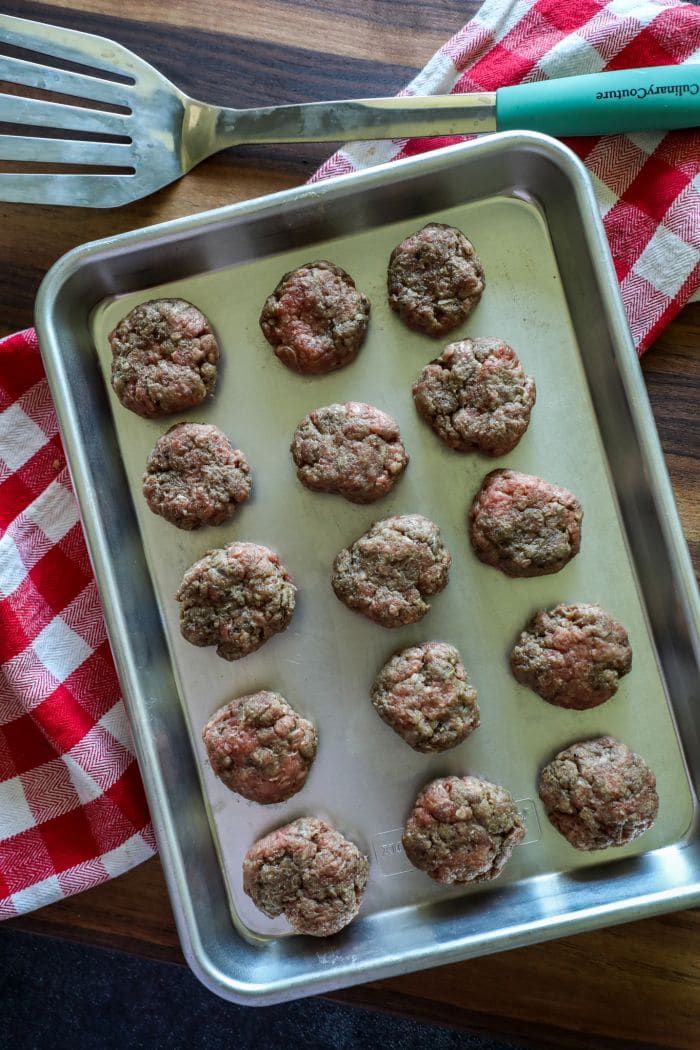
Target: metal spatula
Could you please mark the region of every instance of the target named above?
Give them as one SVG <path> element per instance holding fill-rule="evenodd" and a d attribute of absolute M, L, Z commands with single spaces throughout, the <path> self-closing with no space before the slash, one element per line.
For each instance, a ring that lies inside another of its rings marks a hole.
<path fill-rule="evenodd" d="M 100 37 L 0 14 L 0 81 L 10 85 L 0 99 L 0 200 L 109 208 L 139 199 L 176 180 L 208 156 L 224 148 L 242 143 L 328 141 L 484 133 L 498 130 L 531 129 L 559 136 L 698 126 L 700 122 L 700 66 L 676 66 L 588 75 L 505 88 L 492 93 L 329 102 L 245 110 L 221 108 L 191 99 L 156 70 L 124 47 Z M 62 103 L 44 98 L 46 94 L 67 96 Z"/>

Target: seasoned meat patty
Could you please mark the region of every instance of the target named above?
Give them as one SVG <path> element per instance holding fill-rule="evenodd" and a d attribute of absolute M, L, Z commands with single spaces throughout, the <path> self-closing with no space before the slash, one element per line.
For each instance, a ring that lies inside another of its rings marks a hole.
<path fill-rule="evenodd" d="M 494 339 L 465 339 L 448 345 L 440 356 L 425 366 L 413 387 L 413 396 L 417 410 L 444 443 L 456 450 L 465 452 L 477 450 L 491 456 L 501 456 L 511 451 L 526 431 L 536 396 L 535 381 L 525 373 L 514 350 L 502 341 Z"/>
<path fill-rule="evenodd" d="M 196 646 L 216 646 L 217 654 L 226 660 L 237 660 L 256 650 L 274 634 L 285 630 L 291 621 L 295 605 L 296 588 L 288 572 L 280 562 L 278 555 L 262 545 L 245 542 L 233 542 L 224 548 L 212 550 L 188 569 L 175 596 L 181 605 L 180 624 L 183 637 Z"/>
<path fill-rule="evenodd" d="M 147 461 L 143 482 L 143 493 L 150 509 L 181 529 L 192 530 L 204 525 L 219 525 L 230 518 L 238 505 L 249 497 L 252 485 L 248 461 L 243 452 L 234 448 L 225 434 L 215 425 L 185 422 L 173 425 L 158 441 Z"/>
<path fill-rule="evenodd" d="M 243 862 L 243 889 L 260 910 L 272 919 L 283 914 L 295 932 L 320 937 L 332 935 L 350 923 L 359 910 L 368 877 L 368 860 L 354 844 L 325 822 L 311 817 L 303 817 L 279 828 L 257 842 L 248 851 Z"/>
<path fill-rule="evenodd" d="M 431 607 L 425 599 L 439 592 L 447 585 L 451 558 L 443 543 L 438 525 L 420 515 L 402 515 L 378 521 L 349 547 L 341 550 L 335 559 L 332 583 L 336 596 L 349 607 L 385 627 L 395 627 L 419 621 Z"/>
<path fill-rule="evenodd" d="M 112 387 L 123 406 L 141 416 L 154 418 L 184 411 L 199 404 L 213 391 L 216 380 L 219 348 L 208 320 L 200 310 L 185 300 L 175 298 L 154 300 L 138 305 L 119 323 L 109 336 L 113 357 L 111 371 Z"/>
<path fill-rule="evenodd" d="M 307 264 L 285 275 L 265 303 L 259 320 L 262 331 L 278 358 L 291 369 L 302 374 L 326 373 L 346 365 L 355 357 L 365 338 L 369 319 L 370 303 L 366 296 L 357 290 L 353 279 L 341 268 L 328 261 L 315 261 Z"/>
<path fill-rule="evenodd" d="M 498 877 L 515 848 L 525 838 L 525 829 L 513 798 L 505 788 L 473 776 L 448 776 L 429 783 L 419 794 L 406 824 L 402 839 L 405 852 L 410 862 L 438 882 L 448 884 L 486 881 Z"/>
<path fill-rule="evenodd" d="M 281 803 L 297 793 L 304 785 L 317 750 L 317 733 L 312 723 L 295 712 L 279 693 L 262 691 L 254 694 L 239 697 L 217 711 L 204 728 L 202 735 L 212 769 L 227 787 L 245 798 L 263 804 Z"/>
<path fill-rule="evenodd" d="M 373 704 L 380 717 L 415 750 L 421 752 L 441 752 L 456 746 L 468 737 L 481 724 L 476 690 L 471 687 L 456 647 L 440 641 L 430 641 L 397 652 L 384 666 L 375 680 L 371 695 Z"/>
<path fill-rule="evenodd" d="M 510 659 L 512 672 L 517 680 L 532 689 L 548 702 L 559 707 L 581 710 L 595 707 L 605 702 L 617 692 L 619 679 L 631 670 L 632 654 L 626 630 L 599 606 L 592 604 L 560 604 L 554 608 L 537 612 L 529 622 L 512 651 Z"/>
<path fill-rule="evenodd" d="M 393 487 L 408 463 L 409 458 L 401 439 L 398 425 L 389 415 L 370 405 L 358 402 L 319 407 L 304 418 L 296 428 L 291 449 L 299 480 L 308 488 L 318 491 L 336 493 L 355 503 L 366 504 L 385 496 Z"/>
<path fill-rule="evenodd" d="M 484 271 L 473 246 L 459 229 L 440 223 L 430 223 L 400 243 L 391 254 L 388 272 L 388 290 L 390 306 L 409 328 L 436 337 L 441 336 L 460 325 L 478 302 L 484 289 Z"/>
<path fill-rule="evenodd" d="M 511 470 L 498 469 L 487 474 L 474 500 L 469 515 L 471 543 L 480 560 L 499 569 L 510 577 L 532 577 L 558 572 L 578 553 L 580 545 L 580 531 L 583 512 L 578 500 L 571 493 L 540 478 Z"/>
<path fill-rule="evenodd" d="M 541 771 L 539 782 L 539 793 L 551 823 L 577 850 L 590 851 L 625 845 L 638 837 L 655 823 L 659 805 L 655 776 L 640 756 L 634 753 L 624 744 L 607 735 L 598 739 L 577 743 L 562 751 Z"/>

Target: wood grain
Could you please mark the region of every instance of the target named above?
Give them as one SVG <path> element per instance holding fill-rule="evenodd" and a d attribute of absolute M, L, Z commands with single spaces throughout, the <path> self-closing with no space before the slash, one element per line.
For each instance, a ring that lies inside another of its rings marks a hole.
<path fill-rule="evenodd" d="M 287 47 L 297 47 L 320 54 L 363 59 L 369 54 L 380 55 L 384 64 L 422 66 L 428 45 L 437 51 L 456 22 L 445 17 L 446 29 L 441 28 L 439 21 L 420 35 L 397 34 L 395 27 L 377 19 L 368 20 L 364 10 L 366 5 L 350 6 L 343 11 L 338 4 L 332 7 L 332 26 L 329 25 L 329 10 L 314 4 L 306 5 L 304 19 L 289 19 L 289 3 L 266 0 L 264 6 L 254 0 L 239 0 L 234 4 L 222 4 L 217 0 L 204 0 L 194 8 L 190 4 L 166 7 L 158 0 L 142 0 L 139 4 L 139 20 L 152 24 L 220 34 L 226 11 L 231 11 L 230 23 L 237 38 Z M 80 6 L 84 11 L 109 17 L 114 15 L 114 0 L 85 0 Z M 63 0 L 49 0 L 42 6 L 57 9 L 48 16 L 57 21 L 56 14 L 64 9 Z M 129 12 L 125 11 L 119 17 L 126 17 Z M 451 4 L 456 13 L 458 4 Z"/>
<path fill-rule="evenodd" d="M 181 0 L 168 6 L 153 0 L 73 0 L 67 8 L 61 0 L 41 4 L 23 0 L 3 4 L 3 11 L 112 37 L 148 59 L 190 93 L 208 100 L 240 106 L 395 93 L 479 5 L 461 0 L 266 0 Z M 682 912 L 359 987 L 337 994 L 345 1001 L 547 1047 L 681 1048 L 695 1050 L 700 1044 L 700 911 Z M 280 146 L 227 151 L 152 198 L 114 212 L 0 205 L 0 334 L 31 325 L 33 297 L 44 272 L 63 252 L 84 241 L 281 189 L 302 182 L 328 152 L 328 146 Z M 19 929 L 75 939 L 174 962 L 183 962 L 159 862 L 156 858 L 120 878 L 9 924 Z M 700 426 L 697 415 L 700 390 L 700 304 L 686 308 L 645 357 L 642 367 L 685 531 L 696 566 L 700 565 Z"/>

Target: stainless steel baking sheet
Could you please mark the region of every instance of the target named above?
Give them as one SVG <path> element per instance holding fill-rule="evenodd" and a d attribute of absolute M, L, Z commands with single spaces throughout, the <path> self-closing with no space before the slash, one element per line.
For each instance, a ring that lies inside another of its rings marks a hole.
<path fill-rule="evenodd" d="M 95 286 L 79 311 L 82 372 L 63 384 L 67 339 L 57 336 L 57 307 L 46 308 L 42 341 L 63 421 L 120 670 L 134 691 L 128 700 L 181 929 L 195 969 L 212 988 L 235 998 L 271 1001 L 578 928 L 626 917 L 642 886 L 665 896 L 682 871 L 674 858 L 692 848 L 694 807 L 691 695 L 696 688 L 694 596 L 673 505 L 658 506 L 669 495 L 656 442 L 585 179 L 569 152 L 541 136 L 508 135 L 362 175 L 131 235 L 85 250 Z M 121 407 L 99 373 L 109 373 L 108 332 L 135 303 L 161 295 L 179 295 L 197 304 L 211 319 L 222 347 L 223 365 L 214 400 L 186 418 L 215 422 L 248 454 L 254 473 L 254 496 L 226 526 L 185 534 L 148 512 L 139 491 L 146 456 L 171 421 L 142 421 Z M 538 399 L 527 434 L 513 453 L 496 461 L 446 450 L 415 414 L 409 389 L 416 373 L 445 344 L 406 331 L 387 307 L 385 288 L 387 256 L 400 239 L 430 219 L 453 223 L 474 241 L 487 273 L 487 291 L 473 314 L 453 335 L 501 336 L 513 345 L 538 383 Z M 241 858 L 255 838 L 302 814 L 324 815 L 370 855 L 370 881 L 360 917 L 347 931 L 323 945 L 288 936 L 284 921 L 267 921 L 241 892 Z M 405 864 L 399 832 L 417 790 L 435 775 L 471 772 L 506 785 L 521 803 L 529 834 L 497 883 L 446 890 Z M 299 585 L 297 612 L 288 631 L 233 665 L 181 639 L 174 593 L 186 568 L 207 550 L 235 538 L 261 542 L 277 550 Z M 577 853 L 549 826 L 536 795 L 537 771 L 561 746 L 610 732 L 644 755 L 656 773 L 661 804 L 656 827 L 624 849 L 589 855 Z M 533 610 L 562 601 L 598 601 L 626 625 L 634 652 L 633 668 L 615 699 L 591 712 L 567 712 L 553 708 L 513 681 L 506 664 L 510 646 Z M 389 632 L 346 610 L 330 589 L 332 557 L 379 518 L 414 511 L 437 520 L 454 559 L 450 583 L 420 624 Z M 464 516 L 484 474 L 498 464 L 538 474 L 575 491 L 585 509 L 581 553 L 560 573 L 539 579 L 511 580 L 477 561 L 470 549 Z M 319 726 L 320 750 L 305 789 L 284 805 L 261 808 L 232 794 L 211 775 L 199 735 L 211 712 L 234 696 L 261 688 L 277 689 Z M 282 273 L 313 258 L 329 258 L 352 273 L 373 304 L 368 340 L 354 364 L 327 377 L 300 378 L 278 363 L 257 327 L 260 307 Z M 297 481 L 288 448 L 295 425 L 312 407 L 352 399 L 373 402 L 397 418 L 412 462 L 391 496 L 367 508 L 305 490 Z M 377 719 L 367 695 L 375 673 L 395 649 L 433 637 L 456 643 L 479 694 L 483 725 L 466 743 L 442 756 L 417 755 Z M 119 583 L 112 575 L 119 552 L 100 547 L 116 516 L 132 564 Z M 224 880 L 216 897 L 216 924 L 208 926 L 196 878 L 215 884 L 213 840 Z M 167 792 L 172 753 L 190 764 L 184 811 Z M 91 420 L 111 474 L 97 483 L 83 432 Z M 53 303 L 75 301 L 77 285 L 55 271 Z M 567 894 L 584 889 L 586 902 L 566 903 Z M 187 824 L 196 810 L 196 836 Z"/>
<path fill-rule="evenodd" d="M 224 363 L 216 395 L 203 411 L 186 416 L 217 424 L 248 454 L 254 473 L 254 496 L 229 525 L 186 534 L 149 512 L 140 491 L 147 454 L 172 421 L 142 421 L 123 408 L 109 388 L 115 427 L 231 895 L 234 914 L 244 928 L 259 934 L 286 930 L 283 920 L 267 920 L 241 891 L 241 862 L 249 845 L 276 826 L 303 814 L 323 815 L 375 857 L 363 913 L 470 893 L 488 893 L 488 886 L 447 890 L 405 864 L 400 878 L 383 878 L 385 832 L 400 828 L 419 788 L 437 775 L 471 772 L 507 786 L 517 799 L 535 799 L 537 773 L 557 749 L 577 740 L 610 732 L 641 753 L 656 772 L 662 810 L 654 828 L 626 848 L 597 855 L 577 852 L 548 826 L 517 853 L 502 877 L 505 882 L 553 871 L 582 868 L 677 841 L 690 827 L 692 800 L 619 519 L 594 412 L 544 218 L 534 203 L 498 196 L 423 216 L 462 228 L 474 242 L 487 274 L 487 290 L 472 317 L 452 335 L 498 336 L 517 348 L 526 369 L 537 378 L 538 398 L 527 435 L 512 453 L 497 462 L 481 455 L 461 455 L 443 446 L 415 413 L 410 388 L 420 368 L 446 344 L 407 331 L 387 305 L 386 268 L 392 248 L 416 228 L 415 220 L 393 223 L 100 303 L 93 318 L 94 339 L 109 387 L 111 358 L 107 335 L 134 305 L 149 298 L 182 296 L 208 315 L 221 343 Z M 288 632 L 233 665 L 181 639 L 175 593 L 185 570 L 206 551 L 235 538 L 264 543 L 278 552 L 299 586 L 298 606 Z M 614 614 L 629 630 L 635 663 L 614 701 L 588 712 L 563 711 L 547 705 L 514 681 L 506 663 L 509 649 L 533 611 L 565 601 L 596 601 Z M 537 579 L 513 580 L 479 562 L 470 549 L 464 517 L 485 473 L 500 464 L 543 476 L 576 492 L 586 512 L 581 553 L 563 572 Z M 453 559 L 450 584 L 420 624 L 387 631 L 348 610 L 336 598 L 329 583 L 334 555 L 380 518 L 413 511 L 438 521 Z M 210 771 L 199 735 L 212 712 L 235 696 L 264 688 L 279 691 L 319 726 L 320 750 L 305 789 L 286 804 L 265 808 L 235 796 Z M 329 259 L 353 274 L 373 305 L 368 340 L 353 364 L 326 377 L 300 378 L 276 360 L 258 327 L 259 310 L 281 275 L 314 258 Z M 396 417 L 412 462 L 388 499 L 358 508 L 339 497 L 309 492 L 297 482 L 288 447 L 296 424 L 314 407 L 344 400 L 370 401 Z M 393 651 L 435 637 L 457 645 L 480 696 L 483 726 L 464 744 L 439 756 L 418 755 L 378 719 L 368 698 L 374 676 Z"/>

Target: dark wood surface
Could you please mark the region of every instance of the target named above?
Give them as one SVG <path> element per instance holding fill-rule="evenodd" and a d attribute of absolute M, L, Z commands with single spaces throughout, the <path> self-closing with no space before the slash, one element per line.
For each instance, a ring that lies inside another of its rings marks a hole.
<path fill-rule="evenodd" d="M 24 0 L 2 4 L 2 11 L 110 36 L 151 61 L 186 90 L 206 100 L 239 106 L 395 93 L 479 4 L 462 0 L 237 0 L 181 0 L 167 5 L 158 0 L 79 0 L 38 3 Z M 350 989 L 338 995 L 343 1000 L 542 1046 L 561 1047 L 669 1047 L 696 1050 L 700 1043 L 700 911 L 687 911 Z M 328 146 L 266 146 L 229 151 L 209 161 L 180 182 L 149 199 L 114 212 L 0 205 L 0 335 L 31 324 L 34 295 L 44 272 L 63 252 L 87 240 L 300 184 L 329 152 Z M 158 860 L 154 859 L 113 882 L 10 923 L 16 928 L 116 948 L 178 963 L 183 961 Z M 684 528 L 697 567 L 700 557 L 700 438 L 698 419 L 700 376 L 700 304 L 686 308 L 646 356 L 642 365 Z"/>

